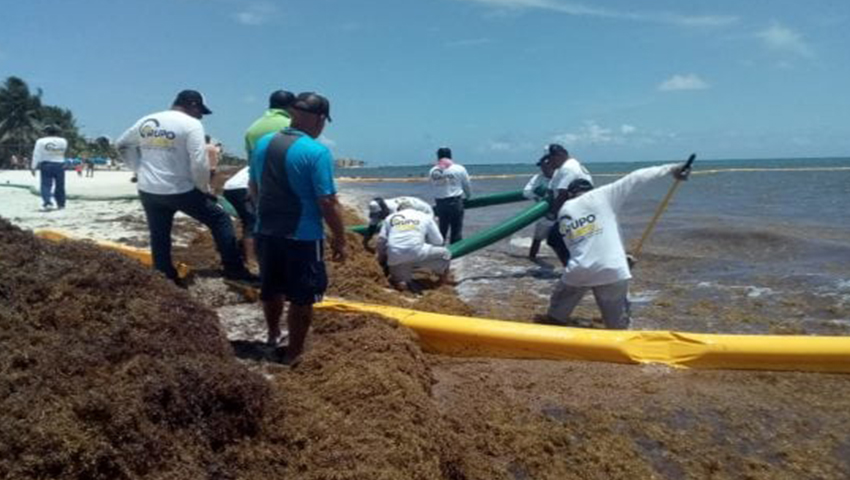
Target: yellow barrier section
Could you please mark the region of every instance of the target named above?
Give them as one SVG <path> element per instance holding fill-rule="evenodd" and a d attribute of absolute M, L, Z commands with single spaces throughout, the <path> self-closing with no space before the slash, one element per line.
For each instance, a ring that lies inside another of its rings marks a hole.
<path fill-rule="evenodd" d="M 57 242 L 66 240 L 89 241 L 103 248 L 110 249 L 136 260 L 147 266 L 153 266 L 152 256 L 149 250 L 140 248 L 132 247 L 109 241 L 82 239 L 75 238 L 68 234 L 60 231 L 47 229 L 41 229 L 33 232 L 37 237 Z M 176 269 L 180 278 L 185 278 L 191 270 L 189 266 L 184 263 L 178 262 L 176 265 Z"/>
<path fill-rule="evenodd" d="M 402 308 L 337 300 L 327 300 L 315 307 L 322 310 L 352 313 L 374 313 L 395 320 L 416 332 L 424 350 L 448 355 L 535 359 L 563 359 L 636 364 L 659 363 L 679 368 L 778 370 L 850 373 L 850 337 L 743 335 L 702 334 L 668 331 L 629 331 L 587 329 L 474 318 L 417 311 Z M 94 241 L 98 246 L 115 250 L 150 266 L 153 262 L 149 251 L 105 241 Z M 66 233 L 51 230 L 39 230 L 34 233 L 39 237 L 55 241 L 71 239 Z M 181 277 L 188 274 L 189 266 L 178 264 Z M 241 289 L 256 296 L 256 290 L 236 284 Z"/>
<path fill-rule="evenodd" d="M 666 331 L 621 331 L 588 329 L 482 319 L 415 311 L 401 308 L 339 301 L 326 301 L 316 307 L 332 311 L 375 313 L 395 320 L 417 332 L 424 349 L 448 355 L 540 359 L 563 359 L 628 363 L 659 363 L 682 368 L 780 370 L 850 373 L 850 337 L 835 337 L 701 334 Z"/>

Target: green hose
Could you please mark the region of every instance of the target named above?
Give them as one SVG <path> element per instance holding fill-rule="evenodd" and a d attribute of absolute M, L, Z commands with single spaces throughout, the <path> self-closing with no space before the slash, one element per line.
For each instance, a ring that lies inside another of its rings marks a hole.
<path fill-rule="evenodd" d="M 503 192 L 480 196 L 464 200 L 464 209 L 478 208 L 522 201 L 526 200 L 522 190 L 515 191 Z"/>
<path fill-rule="evenodd" d="M 220 194 L 217 198 L 217 202 L 223 209 L 227 214 L 233 217 L 238 217 L 238 213 L 231 203 L 222 196 Z"/>
<path fill-rule="evenodd" d="M 550 208 L 548 201 L 541 201 L 512 218 L 504 222 L 451 245 L 448 248 L 452 255 L 452 259 L 457 259 L 475 251 L 490 245 L 520 230 L 546 215 Z"/>
<path fill-rule="evenodd" d="M 464 209 L 478 208 L 503 204 L 517 202 L 527 200 L 523 195 L 523 190 L 503 192 L 480 196 L 464 200 Z M 368 225 L 355 225 L 347 228 L 352 232 L 364 235 L 368 229 Z"/>

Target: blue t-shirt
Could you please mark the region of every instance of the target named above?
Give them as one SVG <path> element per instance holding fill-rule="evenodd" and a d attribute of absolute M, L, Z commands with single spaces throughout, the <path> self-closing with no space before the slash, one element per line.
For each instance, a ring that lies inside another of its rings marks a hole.
<path fill-rule="evenodd" d="M 324 238 L 322 219 L 317 197 L 336 194 L 337 190 L 333 176 L 333 158 L 328 148 L 298 129 L 286 128 L 280 132 L 270 133 L 261 137 L 252 153 L 249 172 L 250 180 L 258 186 L 258 192 L 256 233 L 299 240 L 316 240 Z"/>

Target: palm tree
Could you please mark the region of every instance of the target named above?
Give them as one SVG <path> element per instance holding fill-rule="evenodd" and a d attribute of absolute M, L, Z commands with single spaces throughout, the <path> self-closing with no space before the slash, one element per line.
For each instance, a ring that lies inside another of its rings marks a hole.
<path fill-rule="evenodd" d="M 42 126 L 40 121 L 42 105 L 41 100 L 42 92 L 40 88 L 35 95 L 31 94 L 28 85 L 20 78 L 12 76 L 7 78 L 0 89 L 0 147 L 7 147 L 3 149 L 18 154 L 26 154 L 38 137 Z"/>

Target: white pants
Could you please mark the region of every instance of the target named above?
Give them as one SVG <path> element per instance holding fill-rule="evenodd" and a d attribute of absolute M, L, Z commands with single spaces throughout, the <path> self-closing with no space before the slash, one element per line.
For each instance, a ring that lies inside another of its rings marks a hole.
<path fill-rule="evenodd" d="M 431 246 L 419 256 L 416 260 L 393 265 L 389 265 L 390 278 L 395 281 L 400 282 L 409 282 L 412 278 L 414 270 L 419 269 L 424 269 L 441 275 L 446 272 L 449 267 L 451 255 L 447 248 Z"/>
<path fill-rule="evenodd" d="M 592 287 L 580 287 L 567 285 L 561 281 L 558 281 L 550 299 L 550 304 L 548 312 L 548 316 L 556 321 L 567 322 L 571 314 L 587 291 L 592 289 L 597 304 L 601 312 L 606 328 L 613 329 L 628 329 L 631 323 L 630 314 L 630 307 L 628 299 L 628 279 L 610 284 Z"/>

